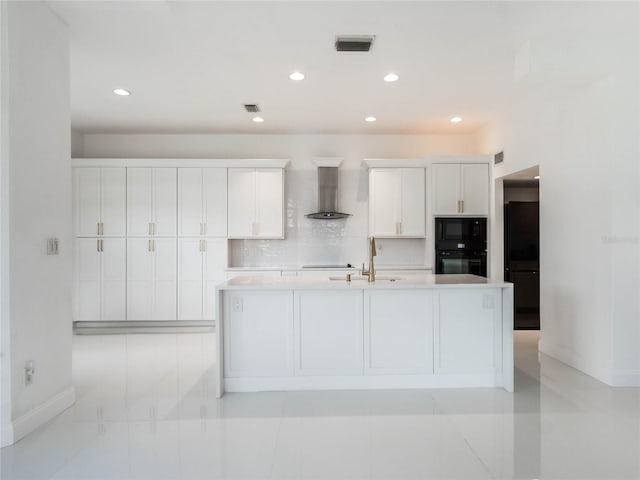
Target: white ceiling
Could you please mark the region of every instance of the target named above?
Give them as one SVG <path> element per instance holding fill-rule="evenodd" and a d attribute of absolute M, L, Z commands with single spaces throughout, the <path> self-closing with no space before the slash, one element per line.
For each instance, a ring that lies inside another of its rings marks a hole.
<path fill-rule="evenodd" d="M 87 1 L 49 2 L 53 10 L 70 26 L 72 127 L 85 132 L 190 133 L 472 133 L 504 112 L 519 86 L 514 80 L 514 62 L 518 51 L 526 41 L 563 51 L 563 68 L 591 72 L 603 39 L 616 31 L 613 22 L 602 21 L 603 4 L 570 2 L 450 2 L 290 1 L 286 2 L 150 1 L 108 2 Z M 373 47 L 370 53 L 337 53 L 333 45 L 336 35 L 376 35 Z M 254 124 L 242 104 L 259 103 L 265 123 Z M 287 76 L 296 69 L 307 75 L 303 82 L 292 82 Z M 116 97 L 111 91 L 118 86 L 133 91 L 130 97 Z M 383 82 L 382 77 L 393 70 L 401 79 L 393 84 Z M 464 122 L 454 125 L 448 121 L 454 115 L 462 116 Z M 373 125 L 363 122 L 368 114 L 379 118 Z"/>

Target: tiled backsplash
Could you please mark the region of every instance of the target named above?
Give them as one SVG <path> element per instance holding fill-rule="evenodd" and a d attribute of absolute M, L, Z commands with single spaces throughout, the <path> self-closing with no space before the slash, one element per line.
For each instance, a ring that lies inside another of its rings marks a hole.
<path fill-rule="evenodd" d="M 363 168 L 340 168 L 339 210 L 353 215 L 345 219 L 333 220 L 319 220 L 309 219 L 304 216 L 317 211 L 317 170 L 307 169 L 287 169 L 285 176 L 285 202 L 286 236 L 285 240 L 230 240 L 229 245 L 229 266 L 236 267 L 310 265 L 337 265 L 350 263 L 357 266 L 368 261 L 368 171 Z M 393 265 L 424 266 L 426 262 L 425 239 L 379 239 L 376 265 Z"/>

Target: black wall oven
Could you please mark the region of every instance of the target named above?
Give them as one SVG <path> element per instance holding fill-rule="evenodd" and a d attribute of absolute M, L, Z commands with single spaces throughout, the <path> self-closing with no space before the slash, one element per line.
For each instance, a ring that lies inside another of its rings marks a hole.
<path fill-rule="evenodd" d="M 471 274 L 487 277 L 487 219 L 472 217 L 454 217 L 449 218 L 435 218 L 435 274 Z"/>

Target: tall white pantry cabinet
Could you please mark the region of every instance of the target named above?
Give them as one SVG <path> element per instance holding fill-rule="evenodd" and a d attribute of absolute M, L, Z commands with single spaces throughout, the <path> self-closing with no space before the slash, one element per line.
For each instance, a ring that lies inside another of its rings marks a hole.
<path fill-rule="evenodd" d="M 74 172 L 74 321 L 88 322 L 151 321 L 212 321 L 216 319 L 215 286 L 224 280 L 227 261 L 227 167 L 174 166 L 92 166 L 75 165 Z"/>

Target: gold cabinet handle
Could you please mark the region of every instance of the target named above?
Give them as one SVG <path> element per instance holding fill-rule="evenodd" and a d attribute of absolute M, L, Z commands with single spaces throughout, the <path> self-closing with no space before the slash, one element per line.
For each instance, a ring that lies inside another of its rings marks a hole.
<path fill-rule="evenodd" d="M 100 224 L 98 221 L 97 226 L 97 235 L 100 235 Z"/>
<path fill-rule="evenodd" d="M 207 222 L 203 223 L 203 234 L 206 235 L 207 233 L 207 223 L 205 223 Z"/>
<path fill-rule="evenodd" d="M 148 224 L 148 234 L 151 235 L 152 235 L 152 224 L 150 221 Z"/>
<path fill-rule="evenodd" d="M 97 240 L 96 242 L 96 246 L 97 252 L 100 252 L 100 240 Z"/>
<path fill-rule="evenodd" d="M 148 242 L 148 251 L 150 252 L 152 251 L 152 247 L 151 244 L 152 240 L 149 239 Z"/>
<path fill-rule="evenodd" d="M 461 202 L 461 213 L 464 213 L 464 200 L 459 201 Z"/>
<path fill-rule="evenodd" d="M 205 252 L 206 250 L 206 245 L 205 240 L 200 240 L 200 250 L 201 252 Z"/>
<path fill-rule="evenodd" d="M 152 234 L 155 235 L 156 233 L 156 224 L 154 221 L 152 224 Z"/>
<path fill-rule="evenodd" d="M 154 253 L 156 249 L 155 248 L 155 240 L 151 240 L 152 246 L 152 250 Z"/>

